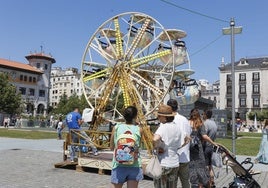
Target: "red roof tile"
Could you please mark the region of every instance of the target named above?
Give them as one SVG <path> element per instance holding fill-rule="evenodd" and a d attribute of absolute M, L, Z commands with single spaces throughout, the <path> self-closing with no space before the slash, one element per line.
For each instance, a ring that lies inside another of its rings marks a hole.
<path fill-rule="evenodd" d="M 29 64 L 25 64 L 9 60 L 3 59 L 0 58 L 0 67 L 3 67 L 13 69 L 11 68 L 15 69 L 19 69 L 21 70 L 34 72 L 38 73 L 42 73 L 43 72 L 39 70 L 34 67 L 30 66 Z"/>

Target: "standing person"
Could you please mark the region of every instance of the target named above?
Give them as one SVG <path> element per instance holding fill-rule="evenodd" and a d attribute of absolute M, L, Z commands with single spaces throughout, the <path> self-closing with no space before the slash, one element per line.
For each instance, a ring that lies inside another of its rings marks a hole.
<path fill-rule="evenodd" d="M 189 165 L 190 157 L 189 148 L 189 144 L 186 145 L 178 150 L 179 158 L 179 163 L 178 177 L 180 178 L 181 184 L 183 188 L 190 188 L 189 175 Z M 177 125 L 181 127 L 186 134 L 186 136 L 190 136 L 191 132 L 191 127 L 187 118 L 177 112 L 178 110 L 178 104 L 177 100 L 173 99 L 169 99 L 171 100 L 168 100 L 167 105 L 171 106 L 172 110 L 176 113 L 174 121 L 176 124 Z"/>
<path fill-rule="evenodd" d="M 21 123 L 22 125 L 21 118 L 22 117 L 17 117 L 15 125 L 16 128 L 21 128 Z"/>
<path fill-rule="evenodd" d="M 217 126 L 214 120 L 211 119 L 212 115 L 212 111 L 210 110 L 206 110 L 203 112 L 203 116 L 204 124 L 207 136 L 214 142 L 216 140 L 217 130 Z M 209 169 L 210 177 L 210 187 L 215 187 L 213 168 L 212 166 L 211 159 L 213 151 L 213 145 L 209 142 L 204 142 L 203 146 L 204 150 L 205 157 L 207 168 Z"/>
<path fill-rule="evenodd" d="M 62 117 L 59 117 L 59 120 L 57 124 L 57 131 L 58 139 L 61 140 L 62 138 L 62 131 L 64 128 L 65 127 L 62 120 Z"/>
<path fill-rule="evenodd" d="M 216 145 L 206 134 L 205 126 L 204 126 L 199 112 L 198 109 L 192 109 L 190 114 L 190 118 L 189 120 L 192 130 L 191 136 L 192 138 L 190 145 L 190 161 L 189 165 L 190 181 L 192 185 L 193 188 L 196 187 L 202 188 L 203 186 L 207 186 L 209 182 L 209 172 L 207 168 L 206 167 L 205 157 L 202 144 L 202 141 L 207 141 L 214 145 Z"/>
<path fill-rule="evenodd" d="M 97 149 L 94 145 L 90 140 L 90 139 L 86 133 L 81 129 L 81 125 L 83 122 L 81 115 L 79 112 L 79 108 L 75 106 L 74 111 L 73 111 L 67 114 L 66 118 L 66 122 L 68 126 L 69 130 L 70 135 L 71 133 L 72 142 L 75 143 L 79 143 L 79 139 L 77 134 L 70 130 L 73 130 L 71 129 L 79 131 L 83 136 L 87 138 L 86 142 L 87 141 L 90 144 L 94 155 L 98 155 L 98 153 Z M 74 162 L 75 154 L 76 156 L 75 149 L 76 145 L 71 145 L 70 154 L 70 161 L 73 162 Z"/>
<path fill-rule="evenodd" d="M 143 175 L 141 159 L 139 153 L 140 141 L 141 143 L 142 130 L 136 123 L 137 114 L 138 112 L 136 107 L 132 106 L 128 106 L 124 111 L 123 115 L 126 123 L 119 123 L 114 126 L 112 132 L 110 143 L 110 147 L 114 152 L 112 163 L 111 180 L 111 188 L 122 188 L 123 184 L 127 181 L 127 187 L 132 188 L 137 188 L 139 181 L 143 179 Z M 122 136 L 127 134 L 132 136 L 136 143 L 130 146 L 132 147 L 125 147 L 129 150 L 122 149 L 129 152 L 123 152 L 125 155 L 121 158 L 117 156 L 120 150 L 123 151 L 119 147 Z M 125 163 L 118 161 L 123 158 L 126 160 Z M 132 158 L 132 162 L 127 163 L 127 159 Z"/>
<path fill-rule="evenodd" d="M 10 117 L 8 117 L 7 120 L 7 129 L 10 125 Z"/>
<path fill-rule="evenodd" d="M 259 151 L 256 157 L 255 161 L 256 163 L 260 162 L 258 163 L 268 164 L 268 120 L 265 120 L 265 122 L 264 126 L 262 130 L 262 140 L 260 146 Z"/>
<path fill-rule="evenodd" d="M 184 142 L 184 138 L 185 134 L 182 132 L 182 128 L 174 122 L 174 118 L 176 114 L 169 105 L 160 105 L 157 114 L 160 125 L 156 131 L 153 138 L 154 147 L 158 150 L 158 157 L 163 170 L 162 176 L 158 179 L 154 179 L 154 188 L 177 188 L 179 164 L 179 156 L 177 153 L 178 149 L 182 146 Z"/>

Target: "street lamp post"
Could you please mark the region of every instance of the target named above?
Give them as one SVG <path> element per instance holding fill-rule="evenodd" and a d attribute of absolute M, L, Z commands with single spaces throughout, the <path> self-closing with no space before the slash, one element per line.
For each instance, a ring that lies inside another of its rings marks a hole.
<path fill-rule="evenodd" d="M 232 85 L 232 151 L 234 155 L 236 153 L 235 148 L 236 142 L 235 144 L 236 134 L 235 117 L 235 65 L 234 67 L 235 60 L 235 56 L 234 39 L 234 35 L 236 34 L 240 34 L 242 31 L 242 27 L 235 27 L 235 23 L 234 18 L 231 18 L 230 23 L 230 27 L 228 28 L 223 28 L 222 31 L 223 35 L 231 35 L 231 65 L 232 65 L 231 69 Z"/>

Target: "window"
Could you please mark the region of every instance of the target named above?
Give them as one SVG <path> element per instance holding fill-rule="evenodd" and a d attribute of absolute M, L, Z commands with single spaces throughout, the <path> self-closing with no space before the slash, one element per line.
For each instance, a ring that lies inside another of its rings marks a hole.
<path fill-rule="evenodd" d="M 27 76 L 25 75 L 24 77 L 24 81 L 27 81 Z"/>
<path fill-rule="evenodd" d="M 246 99 L 244 98 L 240 98 L 240 99 L 239 103 L 240 107 L 246 107 Z"/>
<path fill-rule="evenodd" d="M 239 76 L 239 81 L 246 81 L 246 74 L 244 73 L 240 73 Z"/>
<path fill-rule="evenodd" d="M 232 81 L 231 74 L 227 74 L 226 80 L 227 82 L 231 82 Z"/>
<path fill-rule="evenodd" d="M 253 84 L 253 94 L 259 94 L 259 84 Z"/>
<path fill-rule="evenodd" d="M 259 72 L 253 72 L 252 79 L 254 81 L 259 81 L 260 77 L 259 79 Z"/>
<path fill-rule="evenodd" d="M 38 63 L 36 64 L 37 68 L 40 68 L 40 63 Z"/>
<path fill-rule="evenodd" d="M 232 94 L 232 86 L 227 86 L 227 94 Z"/>
<path fill-rule="evenodd" d="M 254 97 L 253 100 L 253 107 L 259 107 L 259 105 L 260 99 L 258 97 Z"/>
<path fill-rule="evenodd" d="M 29 88 L 29 96 L 34 96 L 35 94 L 35 90 L 33 88 Z"/>
<path fill-rule="evenodd" d="M 45 97 L 45 90 L 39 90 L 39 97 Z"/>
<path fill-rule="evenodd" d="M 48 65 L 46 63 L 45 65 L 45 70 L 49 69 L 48 68 Z"/>
<path fill-rule="evenodd" d="M 36 83 L 36 77 L 33 77 L 33 82 Z"/>
<path fill-rule="evenodd" d="M 29 76 L 29 82 L 32 82 L 32 78 L 33 77 Z"/>
<path fill-rule="evenodd" d="M 26 88 L 24 87 L 20 87 L 19 90 L 21 94 L 22 95 L 26 95 Z"/>
<path fill-rule="evenodd" d="M 227 100 L 227 107 L 232 107 L 232 100 L 233 99 L 229 98 Z"/>
<path fill-rule="evenodd" d="M 242 94 L 246 94 L 246 85 L 240 85 L 240 88 L 239 93 Z"/>
<path fill-rule="evenodd" d="M 20 75 L 20 81 L 23 81 L 23 75 Z"/>

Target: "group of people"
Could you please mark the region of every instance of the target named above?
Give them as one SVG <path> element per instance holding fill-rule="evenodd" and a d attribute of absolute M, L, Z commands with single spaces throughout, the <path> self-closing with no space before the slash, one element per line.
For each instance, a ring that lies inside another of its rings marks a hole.
<path fill-rule="evenodd" d="M 162 174 L 160 178 L 154 180 L 154 188 L 176 188 L 179 180 L 180 180 L 183 188 L 195 187 L 197 188 L 208 187 L 206 188 L 215 187 L 214 178 L 214 174 L 212 166 L 211 159 L 214 148 L 218 144 L 215 143 L 217 128 L 215 121 L 211 119 L 212 115 L 212 110 L 206 110 L 201 114 L 197 108 L 191 110 L 189 119 L 178 113 L 178 104 L 176 100 L 171 99 L 165 104 L 160 105 L 157 111 L 157 117 L 160 123 L 157 129 L 154 133 L 153 140 L 153 144 L 154 148 L 157 153 L 162 169 Z M 122 188 L 124 183 L 127 182 L 127 187 L 132 188 L 138 187 L 138 183 L 144 178 L 143 174 L 141 158 L 139 154 L 143 132 L 137 122 L 138 109 L 134 106 L 128 106 L 124 111 L 123 115 L 125 120 L 125 123 L 118 123 L 113 127 L 110 142 L 110 147 L 114 152 L 112 163 L 111 180 L 111 188 Z M 66 120 L 69 130 L 77 130 L 86 138 L 92 149 L 94 155 L 98 155 L 98 150 L 90 140 L 85 132 L 80 127 L 83 121 L 78 108 L 76 108 L 66 116 Z M 259 152 L 255 160 L 257 162 L 268 164 L 268 120 L 266 120 L 263 130 L 263 136 Z M 75 156 L 75 147 L 71 146 L 70 159 L 73 163 Z M 74 132 L 70 131 L 73 142 L 79 142 L 78 137 Z M 122 144 L 122 140 L 131 142 Z M 124 148 L 119 147 L 120 143 Z"/>
<path fill-rule="evenodd" d="M 162 176 L 158 179 L 154 179 L 154 188 L 177 188 L 178 179 L 180 179 L 183 188 L 198 187 L 215 187 L 211 162 L 211 157 L 213 150 L 213 146 L 217 145 L 215 142 L 217 130 L 217 124 L 211 119 L 212 113 L 211 109 L 203 112 L 203 119 L 201 116 L 198 109 L 192 109 L 191 111 L 189 120 L 185 117 L 178 113 L 178 104 L 176 100 L 170 99 L 166 105 L 160 105 L 157 112 L 157 116 L 160 124 L 153 136 L 153 144 L 158 156 L 162 169 Z M 134 106 L 130 106 L 125 109 L 124 113 L 125 123 L 117 124 L 113 129 L 110 144 L 111 144 L 111 148 L 114 152 L 113 162 L 111 176 L 111 188 L 121 188 L 126 181 L 127 183 L 127 187 L 133 188 L 138 187 L 139 181 L 143 179 L 143 173 L 140 155 L 136 155 L 136 161 L 130 164 L 125 164 L 117 161 L 116 152 L 117 154 L 118 141 L 118 137 L 126 131 L 130 131 L 139 144 L 136 146 L 140 148 L 140 143 L 142 135 L 142 129 L 136 124 L 137 110 Z"/>
<path fill-rule="evenodd" d="M 14 125 L 15 128 L 21 128 L 21 123 L 22 125 L 21 118 L 20 117 L 14 118 L 6 117 L 8 118 L 4 118 L 3 125 L 5 128 L 9 128 L 10 125 Z"/>

